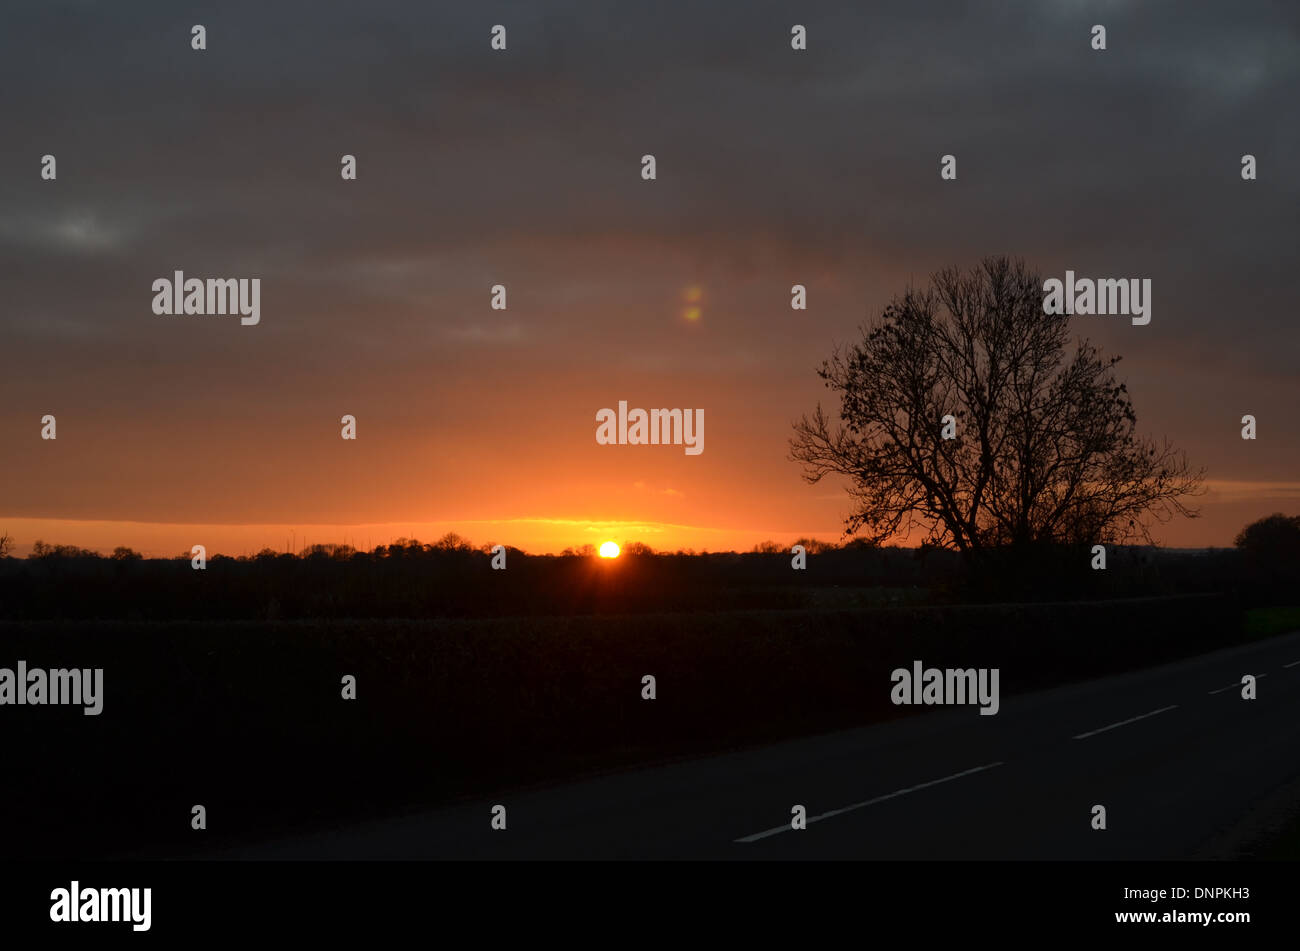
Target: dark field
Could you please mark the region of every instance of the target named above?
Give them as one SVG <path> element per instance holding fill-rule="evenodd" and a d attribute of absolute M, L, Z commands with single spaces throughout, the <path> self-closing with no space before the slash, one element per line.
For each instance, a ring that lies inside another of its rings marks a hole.
<path fill-rule="evenodd" d="M 932 666 L 1000 666 L 1003 696 L 1202 652 L 1246 637 L 1245 613 L 1233 596 L 1208 594 L 1099 602 L 986 605 L 887 605 L 849 610 L 807 609 L 550 617 L 264 621 L 19 620 L 0 623 L 6 665 L 104 667 L 104 710 L 88 718 L 76 707 L 9 707 L 4 748 L 9 772 L 6 811 L 29 817 L 1 839 L 5 855 L 183 855 L 197 847 L 189 807 L 201 802 L 209 812 L 203 848 L 540 782 L 881 720 L 913 710 L 889 703 L 889 672 L 919 659 Z M 342 675 L 357 676 L 357 700 L 340 699 Z M 657 700 L 641 700 L 641 677 L 657 677 Z"/>

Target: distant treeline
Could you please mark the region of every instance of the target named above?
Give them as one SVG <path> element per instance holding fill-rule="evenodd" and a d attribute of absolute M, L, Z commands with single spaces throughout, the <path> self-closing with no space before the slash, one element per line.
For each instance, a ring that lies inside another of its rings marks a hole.
<path fill-rule="evenodd" d="M 645 546 L 629 545 L 619 559 L 599 559 L 584 551 L 540 556 L 507 547 L 505 570 L 493 570 L 491 551 L 451 534 L 433 545 L 405 539 L 364 553 L 343 545 L 314 545 L 294 555 L 266 550 L 252 557 L 211 556 L 198 571 L 188 555 L 171 559 L 146 559 L 123 547 L 107 557 L 78 548 L 37 542 L 29 558 L 0 558 L 0 618 L 111 618 L 144 620 L 522 616 L 841 607 L 887 602 L 1026 601 L 1127 597 L 1218 591 L 1239 593 L 1253 604 L 1293 603 L 1300 581 L 1298 563 L 1234 548 L 1196 552 L 1134 547 L 1108 550 L 1106 570 L 1093 570 L 1087 548 L 1039 549 L 990 557 L 977 571 L 967 567 L 956 553 L 939 549 L 827 545 L 806 539 L 806 569 L 794 570 L 791 550 L 774 542 L 747 553 L 657 554 Z"/>

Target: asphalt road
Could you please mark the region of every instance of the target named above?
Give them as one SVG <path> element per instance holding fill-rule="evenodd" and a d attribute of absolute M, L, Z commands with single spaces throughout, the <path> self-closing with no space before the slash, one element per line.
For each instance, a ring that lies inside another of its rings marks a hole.
<path fill-rule="evenodd" d="M 895 722 L 747 751 L 613 775 L 504 798 L 507 829 L 491 829 L 492 800 L 219 853 L 223 859 L 607 859 L 1177 859 L 1192 856 L 1198 846 L 1230 827 L 1257 801 L 1300 776 L 1300 632 L 1155 668 L 1037 693 L 1009 697 L 1015 683 L 1003 670 L 1001 708 L 997 716 L 979 716 L 977 707 L 947 707 Z M 1258 699 L 1241 699 L 1243 674 L 1258 676 Z M 791 830 L 791 808 L 797 803 L 807 808 L 807 829 Z M 1091 828 L 1096 803 L 1107 809 L 1107 829 Z"/>

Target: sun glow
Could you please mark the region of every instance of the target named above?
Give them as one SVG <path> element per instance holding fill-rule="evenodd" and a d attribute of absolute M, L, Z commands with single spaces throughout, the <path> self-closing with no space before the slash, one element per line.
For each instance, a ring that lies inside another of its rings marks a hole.
<path fill-rule="evenodd" d="M 614 541 L 606 541 L 599 546 L 599 557 L 612 559 L 618 557 L 620 553 L 620 548 Z"/>
<path fill-rule="evenodd" d="M 700 321 L 702 316 L 702 305 L 703 289 L 697 285 L 691 285 L 682 291 L 683 304 L 682 315 L 686 321 L 693 323 Z"/>

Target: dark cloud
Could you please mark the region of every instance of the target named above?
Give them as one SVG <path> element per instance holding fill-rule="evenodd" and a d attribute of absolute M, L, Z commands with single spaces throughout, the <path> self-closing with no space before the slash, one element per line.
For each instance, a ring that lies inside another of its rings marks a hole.
<path fill-rule="evenodd" d="M 508 365 L 525 406 L 603 368 L 691 393 L 719 382 L 773 418 L 768 442 L 819 393 L 810 367 L 893 294 L 938 267 L 1009 251 L 1045 270 L 1154 279 L 1151 326 L 1080 325 L 1126 358 L 1145 423 L 1177 435 L 1239 479 L 1252 473 L 1221 446 L 1212 393 L 1233 394 L 1229 419 L 1266 398 L 1273 413 L 1297 405 L 1295 287 L 1300 9 L 1289 3 L 576 3 L 48 3 L 9 8 L 0 41 L 0 91 L 6 146 L 0 156 L 0 325 L 8 365 L 1 431 L 12 439 L 51 401 L 130 430 L 165 417 L 178 428 L 201 405 L 315 409 L 326 386 L 375 402 L 414 392 L 438 406 Z M 149 283 L 179 267 L 193 276 L 261 276 L 264 323 L 251 329 L 153 317 Z M 705 320 L 688 335 L 675 320 L 682 286 L 706 286 Z M 1295 466 L 1300 423 L 1278 417 L 1272 436 L 1290 448 L 1270 468 Z M 809 283 L 815 307 L 793 327 L 785 296 L 796 279 Z M 46 516 L 59 514 L 28 481 L 9 504 Z M 487 287 L 501 280 L 511 289 L 508 319 L 487 311 Z M 59 182 L 40 182 L 36 164 L 46 151 L 59 156 Z M 250 433 L 240 451 L 277 452 L 274 433 Z M 337 163 L 344 152 L 359 156 L 360 180 L 342 184 Z M 1259 157 L 1260 181 L 1242 183 L 1237 170 L 1242 152 Z M 508 26 L 509 53 L 488 50 L 491 24 Z M 658 156 L 659 182 L 638 180 L 642 153 Z M 1097 54 L 1087 44 L 1092 23 L 1106 25 L 1109 49 Z M 939 156 L 957 155 L 959 181 L 939 181 Z M 791 23 L 808 26 L 809 51 L 789 50 Z M 192 23 L 208 27 L 208 51 L 189 50 Z M 735 452 L 766 458 L 756 441 Z"/>

